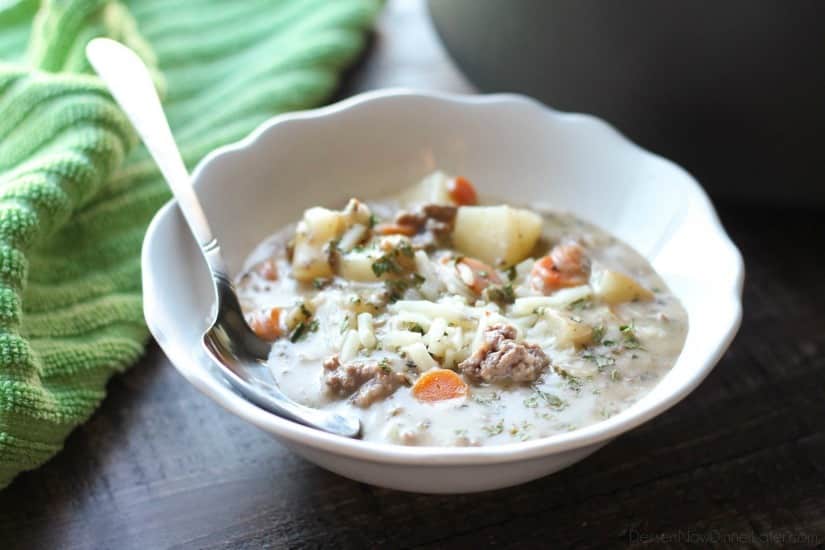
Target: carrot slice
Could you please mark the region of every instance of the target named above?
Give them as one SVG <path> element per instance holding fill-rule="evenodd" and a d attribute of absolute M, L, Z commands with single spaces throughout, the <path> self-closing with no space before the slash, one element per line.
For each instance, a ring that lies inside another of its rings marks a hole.
<path fill-rule="evenodd" d="M 453 202 L 462 206 L 473 205 L 477 204 L 478 201 L 476 189 L 472 183 L 464 177 L 459 176 L 448 181 L 447 188 L 448 193 Z"/>
<path fill-rule="evenodd" d="M 462 281 L 474 292 L 479 294 L 491 284 L 500 284 L 501 280 L 496 272 L 492 267 L 481 261 L 474 258 L 465 257 L 456 262 L 456 268 Z"/>
<path fill-rule="evenodd" d="M 383 235 L 389 235 L 398 234 L 410 236 L 414 235 L 416 232 L 416 228 L 412 226 L 393 223 L 382 223 L 375 226 L 373 230 L 376 234 Z"/>
<path fill-rule="evenodd" d="M 564 244 L 555 246 L 550 253 L 536 261 L 531 271 L 532 284 L 535 289 L 545 293 L 561 288 L 581 285 L 587 283 L 589 268 L 582 248 L 576 244 Z"/>
<path fill-rule="evenodd" d="M 283 333 L 280 324 L 280 320 L 281 308 L 270 308 L 272 309 L 262 311 L 252 317 L 249 322 L 249 326 L 257 336 L 264 340 L 273 341 L 280 337 Z"/>
<path fill-rule="evenodd" d="M 255 270 L 260 275 L 265 279 L 269 281 L 276 281 L 279 276 L 278 270 L 276 262 L 272 259 L 268 259 L 258 264 Z"/>
<path fill-rule="evenodd" d="M 416 382 L 412 389 L 413 396 L 421 401 L 431 402 L 461 397 L 467 394 L 468 389 L 467 385 L 457 373 L 448 369 L 435 368 L 424 373 Z"/>

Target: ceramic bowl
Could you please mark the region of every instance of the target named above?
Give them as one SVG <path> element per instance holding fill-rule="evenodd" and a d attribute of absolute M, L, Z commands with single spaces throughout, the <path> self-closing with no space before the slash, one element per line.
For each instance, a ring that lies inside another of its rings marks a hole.
<path fill-rule="evenodd" d="M 229 412 L 262 429 L 306 459 L 343 476 L 383 487 L 430 493 L 472 492 L 511 486 L 551 474 L 585 457 L 616 437 L 672 407 L 698 385 L 719 360 L 739 327 L 744 269 L 740 254 L 722 229 L 710 201 L 695 180 L 681 168 L 634 145 L 607 124 L 589 115 L 560 113 L 526 97 L 511 95 L 465 96 L 397 90 L 363 94 L 320 109 L 279 116 L 263 124 L 246 139 L 210 153 L 193 172 L 194 184 L 231 268 L 237 273 L 250 249 L 281 226 L 298 218 L 304 209 L 314 205 L 339 206 L 351 196 L 370 199 L 400 190 L 437 168 L 469 177 L 482 193 L 520 204 L 543 203 L 571 211 L 613 233 L 645 255 L 688 310 L 690 327 L 685 346 L 675 366 L 652 391 L 627 410 L 594 425 L 543 439 L 495 446 L 464 448 L 410 447 L 348 439 L 323 433 L 271 415 L 241 398 L 224 383 L 200 348 L 200 338 L 210 319 L 214 302 L 206 267 L 174 201 L 160 209 L 147 231 L 142 253 L 145 318 L 152 333 L 175 367 L 190 383 Z"/>

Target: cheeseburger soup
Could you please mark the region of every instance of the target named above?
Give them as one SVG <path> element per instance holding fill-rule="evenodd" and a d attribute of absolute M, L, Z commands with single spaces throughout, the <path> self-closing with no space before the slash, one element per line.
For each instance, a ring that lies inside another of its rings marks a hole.
<path fill-rule="evenodd" d="M 688 326 L 685 310 L 644 258 L 627 245 L 594 226 L 563 212 L 530 210 L 496 201 L 481 205 L 470 181 L 438 172 L 396 197 L 370 204 L 352 198 L 340 211 L 317 207 L 306 210 L 298 223 L 284 228 L 257 248 L 236 284 L 250 325 L 259 336 L 273 342 L 270 360 L 273 375 L 285 393 L 305 405 L 356 413 L 362 421 L 364 439 L 408 445 L 454 446 L 493 445 L 544 437 L 598 422 L 630 406 L 653 387 L 673 365 L 682 349 Z"/>

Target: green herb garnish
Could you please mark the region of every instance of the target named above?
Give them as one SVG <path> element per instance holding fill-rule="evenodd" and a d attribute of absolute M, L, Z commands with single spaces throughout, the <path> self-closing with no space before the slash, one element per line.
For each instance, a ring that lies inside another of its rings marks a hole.
<path fill-rule="evenodd" d="M 501 305 L 514 303 L 515 299 L 515 294 L 511 282 L 504 285 L 492 285 L 486 288 L 483 292 L 483 297 L 488 301 L 497 303 Z"/>
<path fill-rule="evenodd" d="M 490 426 L 484 426 L 483 429 L 489 436 L 493 436 L 498 435 L 502 433 L 504 429 L 504 421 L 500 420 L 497 424 Z"/>
<path fill-rule="evenodd" d="M 302 320 L 294 328 L 289 335 L 289 341 L 293 343 L 297 342 L 299 340 L 304 337 L 306 332 L 307 326 Z"/>
<path fill-rule="evenodd" d="M 387 273 L 394 273 L 398 274 L 402 272 L 402 270 L 395 260 L 389 255 L 384 255 L 371 264 L 372 270 L 376 277 L 380 277 Z"/>
<path fill-rule="evenodd" d="M 409 286 L 408 280 L 400 279 L 394 279 L 390 280 L 386 280 L 385 283 L 386 288 L 389 295 L 389 300 L 392 302 L 398 301 L 403 295 Z"/>
<path fill-rule="evenodd" d="M 591 352 L 587 352 L 582 355 L 583 358 L 591 361 L 595 363 L 597 367 L 600 372 L 606 368 L 615 364 L 615 358 L 609 355 L 597 354 Z"/>
<path fill-rule="evenodd" d="M 314 279 L 313 279 L 312 283 L 314 288 L 318 290 L 319 290 L 330 284 L 331 280 L 332 279 L 319 277 Z"/>
<path fill-rule="evenodd" d="M 556 395 L 537 389 L 535 389 L 535 393 L 523 401 L 524 405 L 529 408 L 536 408 L 541 403 L 543 403 L 552 409 L 557 410 L 561 410 L 567 406 L 567 403 Z"/>
<path fill-rule="evenodd" d="M 584 309 L 588 309 L 592 306 L 592 302 L 589 298 L 585 297 L 576 300 L 570 303 L 567 307 L 568 310 L 575 311 L 580 311 Z"/>
<path fill-rule="evenodd" d="M 414 251 L 412 247 L 409 242 L 403 241 L 398 245 L 397 249 L 401 254 L 410 258 L 414 257 Z"/>
<path fill-rule="evenodd" d="M 623 337 L 622 345 L 627 349 L 644 349 L 642 346 L 635 333 L 635 326 L 632 320 L 630 324 L 620 326 L 619 329 Z"/>

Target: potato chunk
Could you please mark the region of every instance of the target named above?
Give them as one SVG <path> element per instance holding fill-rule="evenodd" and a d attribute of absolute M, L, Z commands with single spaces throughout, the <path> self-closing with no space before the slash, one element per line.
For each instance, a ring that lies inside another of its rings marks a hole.
<path fill-rule="evenodd" d="M 430 204 L 449 205 L 453 204 L 448 188 L 449 178 L 442 172 L 437 171 L 426 177 L 414 186 L 404 191 L 400 197 L 400 203 L 406 207 L 409 207 L 422 204 Z"/>
<path fill-rule="evenodd" d="M 366 205 L 355 199 L 351 199 L 343 211 L 335 211 L 320 207 L 311 208 L 305 211 L 303 218 L 297 225 L 292 259 L 293 275 L 298 281 L 309 282 L 316 278 L 324 278 L 334 275 L 329 260 L 329 242 L 347 236 L 346 249 L 351 249 L 366 235 L 371 213 Z"/>
<path fill-rule="evenodd" d="M 296 231 L 292 263 L 293 269 L 293 276 L 300 281 L 309 282 L 315 278 L 332 276 L 333 272 L 328 260 L 328 252 L 326 248 L 329 242 L 335 239 L 344 230 L 344 219 L 340 212 L 334 211 L 319 207 L 315 207 L 305 211 L 303 219 L 299 222 Z"/>
<path fill-rule="evenodd" d="M 595 276 L 592 283 L 595 296 L 608 304 L 615 304 L 637 300 L 644 301 L 652 300 L 654 296 L 652 292 L 643 286 L 633 278 L 621 272 L 610 270 L 606 270 Z"/>
<path fill-rule="evenodd" d="M 541 317 L 547 321 L 552 331 L 556 337 L 556 342 L 559 347 L 581 347 L 590 344 L 592 340 L 593 332 L 591 327 L 581 322 L 576 321 L 563 315 L 556 311 L 549 308 L 542 309 Z"/>
<path fill-rule="evenodd" d="M 456 249 L 465 254 L 479 259 L 494 266 L 508 266 L 516 264 L 528 256 L 534 247 L 540 235 L 542 226 L 542 218 L 537 214 L 528 210 L 514 208 L 504 205 L 498 206 L 468 206 L 458 208 L 452 237 Z"/>

